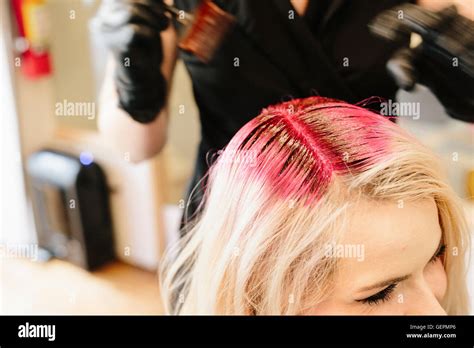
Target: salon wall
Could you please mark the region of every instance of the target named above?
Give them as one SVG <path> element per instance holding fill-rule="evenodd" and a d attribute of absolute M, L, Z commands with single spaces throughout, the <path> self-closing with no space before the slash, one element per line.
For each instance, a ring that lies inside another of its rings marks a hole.
<path fill-rule="evenodd" d="M 184 196 L 186 186 L 193 169 L 195 152 L 199 138 L 199 124 L 190 81 L 182 63 L 178 62 L 173 80 L 169 104 L 170 119 L 168 143 L 161 154 L 152 160 L 136 165 L 129 163 L 108 153 L 107 144 L 98 144 L 97 119 L 101 113 L 97 101 L 102 81 L 107 51 L 90 32 L 90 22 L 100 2 L 92 0 L 50 0 L 47 2 L 50 33 L 50 48 L 53 70 L 51 75 L 32 80 L 23 74 L 20 67 L 14 67 L 15 92 L 18 109 L 22 156 L 24 163 L 30 154 L 45 147 L 51 147 L 73 153 L 78 153 L 85 150 L 97 153 L 96 157 L 106 170 L 115 192 L 112 196 L 112 203 L 115 227 L 119 234 L 117 251 L 122 254 L 121 250 L 130 245 L 134 246 L 136 259 L 123 259 L 146 268 L 155 269 L 160 250 L 164 247 L 162 237 L 175 227 L 181 213 L 179 205 Z M 94 106 L 94 116 L 61 116 L 56 113 L 56 104 L 65 102 L 90 103 Z M 22 239 L 34 240 L 34 228 L 23 230 Z M 167 228 L 161 217 L 172 220 Z M 178 112 L 184 108 L 184 113 Z"/>
<path fill-rule="evenodd" d="M 91 54 L 88 22 L 95 12 L 98 4 L 92 1 L 74 0 L 50 0 L 49 4 L 50 10 L 52 41 L 51 46 L 54 68 L 53 82 L 55 103 L 67 101 L 95 103 L 97 94 L 92 66 L 92 61 L 97 58 Z M 96 129 L 96 118 L 90 119 L 86 117 L 56 117 L 57 126 L 81 127 L 91 129 Z"/>

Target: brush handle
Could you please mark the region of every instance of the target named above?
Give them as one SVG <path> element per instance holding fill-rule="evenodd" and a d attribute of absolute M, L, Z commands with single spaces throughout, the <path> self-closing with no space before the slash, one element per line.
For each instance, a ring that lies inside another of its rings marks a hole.
<path fill-rule="evenodd" d="M 169 13 L 180 23 L 186 26 L 191 25 L 194 19 L 193 15 L 187 12 L 181 10 L 175 7 L 170 5 L 164 4 L 165 10 Z"/>
<path fill-rule="evenodd" d="M 170 5 L 166 4 L 163 0 L 161 5 L 162 5 L 165 11 L 167 12 L 180 23 L 184 25 L 189 25 L 193 23 L 194 17 L 193 15 L 189 13 L 179 9 L 177 7 Z M 139 4 L 143 4 L 147 6 L 149 6 L 149 0 L 127 0 L 131 3 Z"/>

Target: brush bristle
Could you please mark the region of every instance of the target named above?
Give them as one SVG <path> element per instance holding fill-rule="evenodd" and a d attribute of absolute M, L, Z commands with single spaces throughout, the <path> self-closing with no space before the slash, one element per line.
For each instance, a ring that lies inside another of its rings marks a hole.
<path fill-rule="evenodd" d="M 202 1 L 197 10 L 195 16 L 195 21 L 186 34 L 180 43 L 179 47 L 192 53 L 203 62 L 206 63 L 210 61 L 221 44 L 224 38 L 232 28 L 236 21 L 232 15 L 226 12 L 210 1 Z"/>

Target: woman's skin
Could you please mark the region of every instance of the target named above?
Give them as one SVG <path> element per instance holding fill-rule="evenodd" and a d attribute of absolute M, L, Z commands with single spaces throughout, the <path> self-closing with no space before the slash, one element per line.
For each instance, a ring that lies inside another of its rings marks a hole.
<path fill-rule="evenodd" d="M 411 203 L 363 202 L 349 219 L 350 223 L 339 246 L 357 246 L 365 252 L 355 257 L 355 253 L 336 254 L 332 257 L 340 257 L 339 270 L 334 279 L 334 289 L 329 298 L 314 308 L 309 309 L 305 314 L 322 315 L 328 314 L 421 315 L 446 315 L 440 304 L 447 289 L 447 277 L 444 269 L 442 252 L 439 248 L 443 245 L 441 229 L 438 220 L 437 208 L 433 199 Z M 377 294 L 396 284 L 390 295 L 383 300 L 367 303 L 361 301 Z M 373 285 L 388 281 L 386 285 L 373 287 Z M 399 281 L 389 281 L 398 277 Z"/>

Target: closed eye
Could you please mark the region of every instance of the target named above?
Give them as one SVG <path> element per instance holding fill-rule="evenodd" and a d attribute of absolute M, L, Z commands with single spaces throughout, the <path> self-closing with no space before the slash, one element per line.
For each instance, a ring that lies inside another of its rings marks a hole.
<path fill-rule="evenodd" d="M 377 293 L 371 296 L 364 299 L 359 300 L 355 300 L 358 302 L 365 303 L 363 304 L 375 305 L 379 304 L 381 302 L 385 302 L 389 300 L 390 300 L 391 296 L 393 293 L 398 284 L 399 283 L 394 283 L 385 288 Z"/>
<path fill-rule="evenodd" d="M 440 246 L 438 250 L 434 256 L 430 259 L 430 263 L 435 263 L 438 259 L 443 258 L 444 254 L 445 256 L 446 249 L 446 245 L 440 245 Z"/>
<path fill-rule="evenodd" d="M 364 299 L 356 300 L 354 301 L 358 302 L 371 305 L 376 305 L 382 302 L 385 302 L 391 299 L 392 294 L 399 283 L 409 278 L 409 275 L 404 275 L 406 276 L 396 278 L 383 282 L 377 284 L 373 286 L 366 287 L 364 290 L 380 287 L 387 284 L 390 284 L 382 290 L 371 296 Z M 432 264 L 443 258 L 446 252 L 446 245 L 442 244 L 442 238 L 437 249 L 427 264 Z"/>

